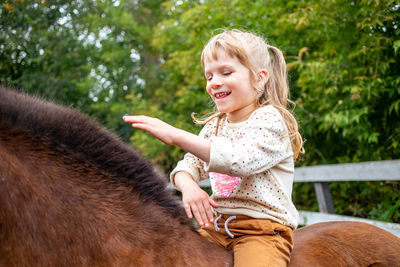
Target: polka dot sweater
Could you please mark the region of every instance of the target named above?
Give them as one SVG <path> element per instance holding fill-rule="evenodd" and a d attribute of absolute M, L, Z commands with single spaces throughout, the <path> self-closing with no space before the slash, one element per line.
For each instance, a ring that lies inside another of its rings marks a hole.
<path fill-rule="evenodd" d="M 171 174 L 171 182 L 174 183 L 174 175 L 180 171 L 187 171 L 196 182 L 210 177 L 212 188 L 212 197 L 220 206 L 214 210 L 223 214 L 240 215 L 245 215 L 255 218 L 267 218 L 295 229 L 297 227 L 298 213 L 291 199 L 294 169 L 293 155 L 286 125 L 279 111 L 274 106 L 269 105 L 257 109 L 251 115 L 248 120 L 237 123 L 228 123 L 226 116 L 219 120 L 215 118 L 204 126 L 199 135 L 211 141 L 210 160 L 208 164 L 188 152 L 183 160 L 179 161 L 176 167 Z"/>

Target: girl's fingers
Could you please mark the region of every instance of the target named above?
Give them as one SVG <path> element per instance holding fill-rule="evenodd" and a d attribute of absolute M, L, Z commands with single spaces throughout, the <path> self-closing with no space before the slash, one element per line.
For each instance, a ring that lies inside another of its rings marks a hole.
<path fill-rule="evenodd" d="M 203 205 L 205 210 L 206 215 L 208 219 L 208 221 L 213 222 L 213 215 L 209 202 L 209 200 L 207 199 L 203 201 Z"/>
<path fill-rule="evenodd" d="M 205 202 L 201 202 L 203 203 L 198 203 L 197 207 L 198 213 L 201 219 L 202 224 L 199 225 L 203 225 L 203 223 L 205 227 L 208 227 L 209 220 L 210 222 L 207 212 L 207 208 L 203 205 L 205 205 Z M 210 207 L 208 205 L 208 210 L 211 211 Z M 211 217 L 212 219 L 212 215 L 211 213 Z"/>
<path fill-rule="evenodd" d="M 136 128 L 141 129 L 146 131 L 151 132 L 151 129 L 149 125 L 141 123 L 133 123 L 130 125 L 134 128 Z"/>
<path fill-rule="evenodd" d="M 132 123 L 145 124 L 151 123 L 150 122 L 152 118 L 147 116 L 141 115 L 137 116 L 123 116 L 123 120 L 128 123 Z"/>
<path fill-rule="evenodd" d="M 123 120 L 126 122 L 132 123 L 137 122 L 138 122 L 139 118 L 138 117 L 140 116 L 123 116 Z"/>
<path fill-rule="evenodd" d="M 191 209 L 189 204 L 184 204 L 184 207 L 186 214 L 190 220 L 192 218 L 192 214 Z"/>
<path fill-rule="evenodd" d="M 192 209 L 192 212 L 195 218 L 200 226 L 203 226 L 204 222 L 203 224 L 202 216 L 201 216 L 199 211 L 196 205 L 193 205 L 191 211 Z"/>
<path fill-rule="evenodd" d="M 211 205 L 212 206 L 215 208 L 219 208 L 217 207 L 219 206 L 213 199 L 209 198 L 209 202 Z"/>

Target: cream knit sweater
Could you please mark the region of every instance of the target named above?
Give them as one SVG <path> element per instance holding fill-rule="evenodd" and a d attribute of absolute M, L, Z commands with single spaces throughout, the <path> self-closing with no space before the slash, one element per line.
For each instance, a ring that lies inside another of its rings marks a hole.
<path fill-rule="evenodd" d="M 191 175 L 194 181 L 198 182 L 209 177 L 212 188 L 212 197 L 220 206 L 214 210 L 220 213 L 235 215 L 245 215 L 255 218 L 264 218 L 272 220 L 296 229 L 298 221 L 298 213 L 291 199 L 294 169 L 293 155 L 286 125 L 279 111 L 274 106 L 269 105 L 256 109 L 247 120 L 239 123 L 228 123 L 226 116 L 220 119 L 217 132 L 217 117 L 204 126 L 199 135 L 211 141 L 210 160 L 208 164 L 191 154 L 187 153 L 170 175 L 171 181 L 174 185 L 174 175 L 180 171 L 186 171 Z"/>

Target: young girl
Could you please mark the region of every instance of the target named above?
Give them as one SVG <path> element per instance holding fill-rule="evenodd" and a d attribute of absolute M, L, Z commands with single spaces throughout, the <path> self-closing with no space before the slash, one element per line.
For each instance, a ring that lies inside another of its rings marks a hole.
<path fill-rule="evenodd" d="M 147 131 L 165 143 L 171 145 L 176 145 L 188 152 L 170 175 L 171 182 L 181 191 L 185 210 L 189 218 L 195 217 L 201 228 L 199 232 L 207 238 L 234 252 L 234 266 L 286 266 L 289 262 L 293 244 L 292 233 L 297 226 L 298 214 L 291 200 L 294 166 L 294 160 L 302 149 L 302 139 L 298 131 L 298 125 L 293 115 L 286 109 L 289 92 L 285 62 L 281 51 L 277 48 L 267 44 L 262 38 L 251 33 L 234 30 L 229 30 L 215 36 L 209 41 L 202 52 L 201 59 L 207 82 L 206 90 L 216 105 L 217 113 L 204 121 L 205 125 L 198 136 L 176 128 L 157 119 L 144 116 L 125 116 L 124 120 L 133 126 Z M 210 178 L 213 193 L 211 197 L 197 185 L 199 180 Z"/>

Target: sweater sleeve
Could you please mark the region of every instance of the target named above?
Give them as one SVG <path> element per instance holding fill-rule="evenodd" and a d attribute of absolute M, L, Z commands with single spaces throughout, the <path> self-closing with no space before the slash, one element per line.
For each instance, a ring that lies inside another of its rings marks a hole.
<path fill-rule="evenodd" d="M 270 109 L 262 109 L 246 122 L 246 126 L 241 128 L 242 130 L 229 138 L 221 136 L 213 136 L 210 138 L 211 142 L 210 159 L 209 163 L 205 167 L 205 171 L 222 173 L 234 176 L 244 177 L 263 172 L 273 167 L 286 158 L 293 156 L 287 128 L 279 112 L 274 108 Z"/>
<path fill-rule="evenodd" d="M 190 174 L 193 180 L 197 183 L 201 180 L 208 178 L 208 174 L 204 171 L 204 161 L 203 161 L 197 157 L 190 153 L 186 153 L 183 159 L 177 163 L 177 165 L 170 175 L 170 181 L 175 187 L 175 183 L 174 179 L 177 172 L 184 171 Z M 202 130 L 200 131 L 199 136 L 206 139 L 210 138 L 214 130 L 215 132 L 215 120 L 212 120 L 204 126 Z"/>

